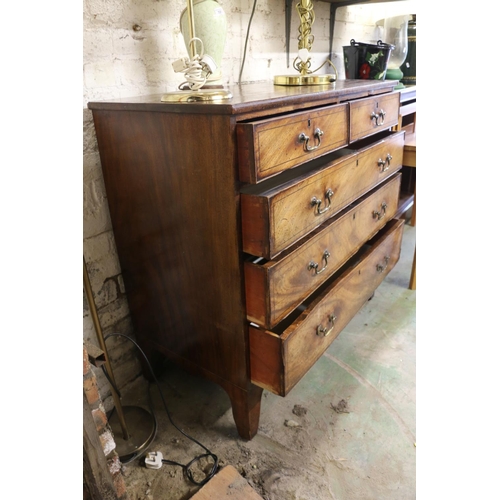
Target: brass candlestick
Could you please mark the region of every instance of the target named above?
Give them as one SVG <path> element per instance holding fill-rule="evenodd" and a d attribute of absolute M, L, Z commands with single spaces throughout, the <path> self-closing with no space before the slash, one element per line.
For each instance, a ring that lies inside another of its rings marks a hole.
<path fill-rule="evenodd" d="M 286 85 L 290 86 L 303 85 L 322 85 L 334 83 L 337 79 L 337 72 L 332 62 L 328 59 L 320 67 L 313 71 L 311 69 L 311 59 L 310 55 L 314 39 L 312 32 L 312 28 L 315 18 L 312 0 L 301 0 L 296 5 L 300 20 L 298 43 L 298 55 L 293 62 L 293 67 L 300 73 L 297 75 L 283 75 L 275 76 L 274 81 L 274 85 Z M 323 67 L 327 62 L 335 69 L 335 74 L 313 74 Z"/>
<path fill-rule="evenodd" d="M 110 418 L 108 422 L 112 430 L 116 446 L 116 450 L 122 462 L 132 461 L 142 455 L 153 440 L 156 434 L 156 420 L 150 413 L 142 408 L 133 406 L 122 406 L 119 394 L 115 389 L 116 385 L 115 380 L 95 304 L 87 269 L 85 259 L 83 259 L 83 273 L 84 287 L 91 315 L 101 350 L 104 352 L 106 370 L 111 383 L 111 391 L 114 403 L 115 410 Z"/>

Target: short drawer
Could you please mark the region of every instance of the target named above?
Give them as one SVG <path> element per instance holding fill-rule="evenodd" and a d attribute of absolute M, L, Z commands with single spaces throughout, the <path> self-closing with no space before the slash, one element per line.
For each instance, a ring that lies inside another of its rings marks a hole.
<path fill-rule="evenodd" d="M 318 170 L 301 175 L 283 184 L 255 186 L 241 192 L 242 239 L 244 252 L 270 260 L 370 190 L 401 168 L 405 133 L 399 132 L 358 150 L 351 150 L 351 153 L 327 163 Z"/>
<path fill-rule="evenodd" d="M 350 102 L 350 120 L 349 141 L 353 142 L 394 126 L 398 124 L 400 101 L 400 92 L 363 99 Z"/>
<path fill-rule="evenodd" d="M 361 250 L 333 280 L 317 291 L 305 305 L 305 310 L 298 308 L 296 313 L 271 331 L 253 325 L 249 325 L 250 361 L 250 374 L 253 383 L 281 396 L 285 396 L 301 379 L 370 297 L 399 259 L 404 224 L 403 220 L 392 220 L 380 232 L 370 246 Z"/>
<path fill-rule="evenodd" d="M 239 163 L 239 176 L 241 181 L 249 183 L 256 183 L 313 159 L 345 146 L 348 142 L 348 104 L 338 104 L 314 110 L 293 113 L 285 116 L 237 124 L 236 128 Z"/>
<path fill-rule="evenodd" d="M 277 259 L 269 261 L 254 259 L 247 260 L 244 265 L 247 319 L 266 328 L 272 328 L 296 308 L 308 296 L 323 284 L 341 266 L 360 249 L 363 244 L 380 230 L 396 213 L 398 206 L 401 178 L 401 174 L 397 174 L 385 183 L 366 195 L 358 202 L 318 228 L 304 243 L 295 246 L 281 254 Z"/>

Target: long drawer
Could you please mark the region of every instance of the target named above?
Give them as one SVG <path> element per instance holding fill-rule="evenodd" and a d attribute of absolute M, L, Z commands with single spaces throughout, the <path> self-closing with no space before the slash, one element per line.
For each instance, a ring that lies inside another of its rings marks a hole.
<path fill-rule="evenodd" d="M 348 145 L 348 104 L 337 104 L 314 110 L 298 112 L 282 117 L 276 117 L 245 123 L 241 123 L 236 126 L 239 163 L 239 177 L 242 182 L 257 183 L 267 178 L 340 148 Z"/>
<path fill-rule="evenodd" d="M 283 184 L 267 184 L 243 189 L 241 195 L 242 239 L 244 252 L 270 260 L 323 223 L 401 168 L 404 142 L 404 132 L 398 132 L 367 146 L 360 144 L 360 150 L 351 150 L 350 154 L 327 163 L 320 169 L 297 177 Z"/>
<path fill-rule="evenodd" d="M 298 306 L 304 299 L 318 288 L 370 238 L 376 234 L 396 213 L 398 207 L 401 173 L 396 175 L 316 230 L 304 243 L 295 245 L 290 250 L 283 252 L 276 260 L 250 259 L 244 264 L 247 319 L 266 328 L 272 328 Z"/>
<path fill-rule="evenodd" d="M 339 274 L 313 294 L 303 308 L 298 308 L 295 315 L 289 317 L 272 331 L 250 324 L 249 329 L 250 359 L 250 375 L 253 383 L 281 396 L 285 396 L 300 380 L 370 297 L 399 259 L 404 224 L 403 220 L 393 219 L 377 235 L 372 243 L 361 250 Z"/>

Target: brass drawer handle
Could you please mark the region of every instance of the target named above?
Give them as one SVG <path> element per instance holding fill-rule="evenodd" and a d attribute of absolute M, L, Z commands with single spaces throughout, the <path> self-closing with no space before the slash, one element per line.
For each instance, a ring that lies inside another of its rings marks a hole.
<path fill-rule="evenodd" d="M 375 119 L 375 122 L 376 126 L 380 126 L 384 124 L 386 112 L 385 111 L 381 109 L 378 113 L 372 112 L 370 116 L 371 120 Z"/>
<path fill-rule="evenodd" d="M 314 132 L 314 138 L 315 136 L 318 140 L 318 144 L 312 147 L 308 144 L 310 137 L 303 133 L 302 132 L 299 136 L 299 141 L 304 143 L 304 149 L 306 152 L 313 151 L 318 148 L 321 144 L 321 137 L 324 133 L 320 128 L 316 128 Z"/>
<path fill-rule="evenodd" d="M 377 163 L 380 170 L 380 172 L 384 172 L 390 169 L 390 163 L 393 158 L 390 153 L 388 153 L 385 161 L 380 158 Z"/>
<path fill-rule="evenodd" d="M 379 272 L 381 273 L 386 270 L 387 267 L 389 262 L 390 257 L 385 255 L 384 260 L 385 265 L 383 265 L 377 264 L 376 268 L 377 272 Z"/>
<path fill-rule="evenodd" d="M 322 202 L 323 201 L 319 199 L 315 197 L 314 196 L 311 200 L 311 205 L 316 208 L 315 213 L 316 215 L 320 215 L 324 213 L 330 209 L 331 205 L 331 199 L 334 193 L 332 189 L 328 189 L 325 194 L 325 197 L 327 201 L 328 205 L 323 209 L 319 208 Z"/>
<path fill-rule="evenodd" d="M 384 201 L 381 206 L 381 211 L 373 211 L 373 218 L 375 218 L 378 220 L 382 219 L 386 214 L 387 206 L 387 205 Z"/>
<path fill-rule="evenodd" d="M 328 263 L 328 259 L 331 255 L 328 250 L 325 250 L 322 257 L 322 260 L 324 260 L 325 264 L 322 269 L 318 270 L 319 264 L 312 261 L 308 264 L 308 272 L 312 269 L 316 270 L 315 271 L 315 275 L 317 275 L 323 272 L 327 267 Z"/>
<path fill-rule="evenodd" d="M 338 318 L 333 314 L 335 313 L 333 313 L 328 316 L 328 322 L 332 325 L 328 330 L 324 327 L 321 324 L 317 326 L 317 335 L 323 337 L 327 337 L 332 331 L 335 325 L 335 320 Z"/>

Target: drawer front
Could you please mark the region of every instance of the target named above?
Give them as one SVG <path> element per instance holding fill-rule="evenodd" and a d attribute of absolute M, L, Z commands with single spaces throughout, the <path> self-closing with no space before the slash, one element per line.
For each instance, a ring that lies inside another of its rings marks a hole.
<path fill-rule="evenodd" d="M 350 124 L 349 141 L 353 142 L 363 138 L 394 126 L 398 124 L 400 97 L 399 91 L 383 96 L 378 96 L 370 98 L 357 100 L 350 103 Z"/>
<path fill-rule="evenodd" d="M 251 183 L 257 183 L 272 176 L 347 145 L 348 141 L 347 121 L 348 117 L 348 104 L 341 104 L 326 107 L 319 110 L 294 113 L 285 117 L 274 118 L 247 123 L 241 123 L 236 126 L 239 161 L 239 176 L 241 181 Z"/>
<path fill-rule="evenodd" d="M 282 331 L 270 331 L 250 325 L 249 330 L 251 379 L 253 383 L 279 395 L 285 396 L 312 366 L 370 297 L 399 259 L 404 224 L 403 220 L 393 220 L 383 228 L 369 249 L 360 251 L 360 260 L 346 269 L 338 278 L 334 278 L 333 283 L 315 297 L 290 325 Z"/>
<path fill-rule="evenodd" d="M 271 259 L 309 233 L 345 207 L 370 190 L 401 168 L 404 142 L 404 133 L 398 133 L 344 158 L 333 162 L 321 169 L 300 179 L 272 190 L 259 193 L 241 193 L 243 251 L 247 253 Z"/>
<path fill-rule="evenodd" d="M 306 242 L 288 252 L 284 252 L 278 259 L 261 264 L 248 261 L 244 265 L 245 277 L 247 319 L 266 328 L 272 328 L 296 308 L 308 296 L 328 279 L 341 266 L 360 249 L 363 244 L 380 230 L 395 214 L 398 208 L 401 174 L 397 174 L 380 187 L 366 195 L 356 205 L 345 210 L 331 221 L 317 229 Z"/>

